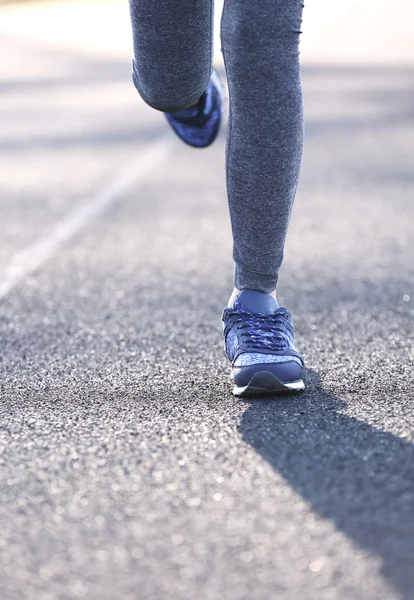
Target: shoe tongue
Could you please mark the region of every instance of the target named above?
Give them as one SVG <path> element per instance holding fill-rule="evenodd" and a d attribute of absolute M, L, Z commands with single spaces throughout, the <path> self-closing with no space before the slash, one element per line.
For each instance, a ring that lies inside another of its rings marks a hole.
<path fill-rule="evenodd" d="M 245 289 L 238 294 L 235 301 L 241 304 L 248 312 L 266 314 L 271 314 L 275 313 L 279 306 L 275 298 L 271 295 L 260 291 Z"/>

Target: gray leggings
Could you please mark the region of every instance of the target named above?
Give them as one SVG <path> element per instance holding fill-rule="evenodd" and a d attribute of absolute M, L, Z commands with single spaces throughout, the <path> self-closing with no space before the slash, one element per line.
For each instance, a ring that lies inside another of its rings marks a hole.
<path fill-rule="evenodd" d="M 299 53 L 299 41 L 303 4 L 302 0 L 225 0 L 221 24 L 221 40 L 229 89 L 230 110 L 226 154 L 227 190 L 233 236 L 234 284 L 238 289 L 250 288 L 267 292 L 276 289 L 279 270 L 282 263 L 286 235 L 300 172 L 303 143 L 303 113 Z M 164 112 L 184 109 L 196 102 L 208 85 L 212 69 L 213 41 L 213 0 L 130 0 L 134 47 L 133 79 L 139 93 L 149 105 Z"/>

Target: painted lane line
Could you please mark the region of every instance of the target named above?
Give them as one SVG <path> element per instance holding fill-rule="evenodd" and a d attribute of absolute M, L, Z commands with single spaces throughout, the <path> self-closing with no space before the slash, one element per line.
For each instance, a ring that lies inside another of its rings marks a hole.
<path fill-rule="evenodd" d="M 112 205 L 119 200 L 128 189 L 139 181 L 144 179 L 150 169 L 156 166 L 168 155 L 172 148 L 172 140 L 168 137 L 164 137 L 153 143 L 145 153 L 141 159 L 137 159 L 120 172 L 106 188 L 69 213 L 50 230 L 48 234 L 31 245 L 16 253 L 9 264 L 0 274 L 0 300 L 4 297 L 28 276 L 38 269 L 43 263 L 51 258 L 60 248 Z"/>

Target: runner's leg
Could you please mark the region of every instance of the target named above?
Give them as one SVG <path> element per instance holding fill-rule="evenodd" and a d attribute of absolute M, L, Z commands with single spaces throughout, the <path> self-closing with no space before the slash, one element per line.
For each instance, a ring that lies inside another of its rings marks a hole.
<path fill-rule="evenodd" d="M 230 109 L 226 159 L 228 197 L 233 235 L 233 255 L 235 263 L 235 287 L 240 290 L 246 288 L 269 292 L 275 290 L 282 261 L 286 236 L 300 171 L 303 141 L 303 119 L 301 83 L 298 48 L 303 6 L 302 0 L 225 0 L 221 31 L 222 45 L 229 87 Z"/>
<path fill-rule="evenodd" d="M 213 35 L 213 0 L 130 0 L 130 10 L 134 45 L 133 78 L 136 87 L 145 102 L 159 110 L 165 112 L 182 110 L 196 103 L 209 84 L 212 70 Z"/>

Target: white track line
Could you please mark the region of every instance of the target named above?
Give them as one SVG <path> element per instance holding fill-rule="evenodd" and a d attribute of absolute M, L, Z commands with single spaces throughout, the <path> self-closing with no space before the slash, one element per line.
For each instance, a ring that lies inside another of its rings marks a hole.
<path fill-rule="evenodd" d="M 91 198 L 86 200 L 81 206 L 68 213 L 61 221 L 57 223 L 47 235 L 14 255 L 10 263 L 0 275 L 0 299 L 3 298 L 29 275 L 39 268 L 42 264 L 53 256 L 61 246 L 81 231 L 91 222 L 122 197 L 125 192 L 134 184 L 143 179 L 149 170 L 163 160 L 171 150 L 171 138 L 165 137 L 153 143 L 140 160 L 138 158 L 119 173 L 115 179 L 103 190 Z"/>

